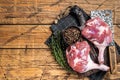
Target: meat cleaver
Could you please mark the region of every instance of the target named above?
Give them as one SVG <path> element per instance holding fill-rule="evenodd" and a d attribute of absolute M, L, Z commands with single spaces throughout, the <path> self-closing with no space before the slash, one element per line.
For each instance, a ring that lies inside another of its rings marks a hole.
<path fill-rule="evenodd" d="M 112 11 L 110 10 L 93 10 L 95 11 L 91 11 L 91 18 L 98 17 L 99 17 L 109 25 L 113 35 L 113 40 L 114 40 L 114 27 L 112 21 Z M 115 73 L 116 71 L 116 67 L 117 69 L 116 64 L 117 66 L 116 60 L 116 56 L 115 45 L 114 41 L 113 41 L 109 44 L 109 56 L 110 66 L 110 70 L 111 74 Z"/>

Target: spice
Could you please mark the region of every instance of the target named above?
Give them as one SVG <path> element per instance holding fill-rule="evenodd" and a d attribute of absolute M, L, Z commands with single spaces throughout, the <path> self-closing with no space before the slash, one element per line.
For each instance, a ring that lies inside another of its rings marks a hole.
<path fill-rule="evenodd" d="M 72 26 L 67 28 L 63 31 L 63 37 L 66 43 L 69 44 L 69 45 L 74 43 L 79 40 L 80 36 L 80 29 L 78 27 Z"/>
<path fill-rule="evenodd" d="M 66 48 L 65 48 L 65 45 L 63 42 L 60 32 L 57 32 L 57 36 L 56 35 L 53 35 L 51 36 L 51 41 L 49 46 L 52 49 L 52 53 L 55 58 L 55 59 L 58 63 L 59 64 L 68 71 L 72 73 L 76 73 L 70 68 L 70 66 L 68 65 L 67 60 L 66 61 L 65 50 Z M 64 48 L 65 48 L 65 49 Z"/>

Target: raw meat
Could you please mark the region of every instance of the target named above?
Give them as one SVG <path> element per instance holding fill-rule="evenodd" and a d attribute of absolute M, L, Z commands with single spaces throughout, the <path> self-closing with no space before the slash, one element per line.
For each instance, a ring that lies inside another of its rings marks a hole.
<path fill-rule="evenodd" d="M 108 47 L 109 43 L 113 42 L 112 41 L 112 33 L 109 26 L 106 24 L 108 23 L 106 23 L 98 17 L 96 17 L 87 21 L 86 26 L 83 30 L 82 33 L 82 35 L 92 42 L 95 46 L 96 44 L 96 46 L 99 50 L 99 54 L 98 59 L 99 63 L 104 63 L 104 51 L 107 45 Z"/>
<path fill-rule="evenodd" d="M 74 44 L 70 46 L 66 49 L 66 55 L 69 66 L 70 65 L 72 69 L 80 73 L 83 73 L 93 69 L 99 69 L 105 71 L 106 71 L 110 68 L 109 67 L 103 64 L 100 64 L 100 65 L 93 62 L 91 58 L 89 53 L 90 49 L 90 48 L 89 44 L 85 41 L 81 41 L 83 42 L 77 42 Z"/>

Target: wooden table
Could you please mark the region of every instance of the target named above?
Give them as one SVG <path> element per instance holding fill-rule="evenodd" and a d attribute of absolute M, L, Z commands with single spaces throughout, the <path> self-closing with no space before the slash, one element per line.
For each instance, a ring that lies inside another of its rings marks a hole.
<path fill-rule="evenodd" d="M 0 0 L 0 51 L 0 80 L 88 80 L 88 78 L 81 79 L 76 75 L 70 74 L 58 65 L 51 54 L 50 50 L 44 43 L 47 38 L 51 35 L 51 32 L 49 28 L 52 23 L 56 20 L 58 15 L 63 12 L 66 8 L 67 7 L 73 5 L 77 5 L 82 8 L 88 13 L 92 10 L 98 10 L 109 9 L 113 11 L 113 22 L 115 30 L 115 36 L 114 40 L 120 45 L 120 0 Z M 117 78 L 119 80 L 120 78 L 120 69 L 120 65 L 117 65 L 118 69 L 118 73 L 114 74 L 109 78 L 112 79 Z"/>

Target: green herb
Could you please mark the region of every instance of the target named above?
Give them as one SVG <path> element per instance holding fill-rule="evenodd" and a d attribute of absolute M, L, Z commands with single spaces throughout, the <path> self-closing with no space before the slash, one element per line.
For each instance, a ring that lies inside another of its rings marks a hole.
<path fill-rule="evenodd" d="M 65 46 L 62 38 L 60 32 L 58 32 L 57 35 L 52 35 L 50 45 L 49 45 L 52 50 L 52 53 L 55 58 L 55 59 L 58 63 L 59 64 L 68 71 L 74 73 L 74 72 L 68 64 L 66 58 L 65 52 L 66 46 Z"/>

